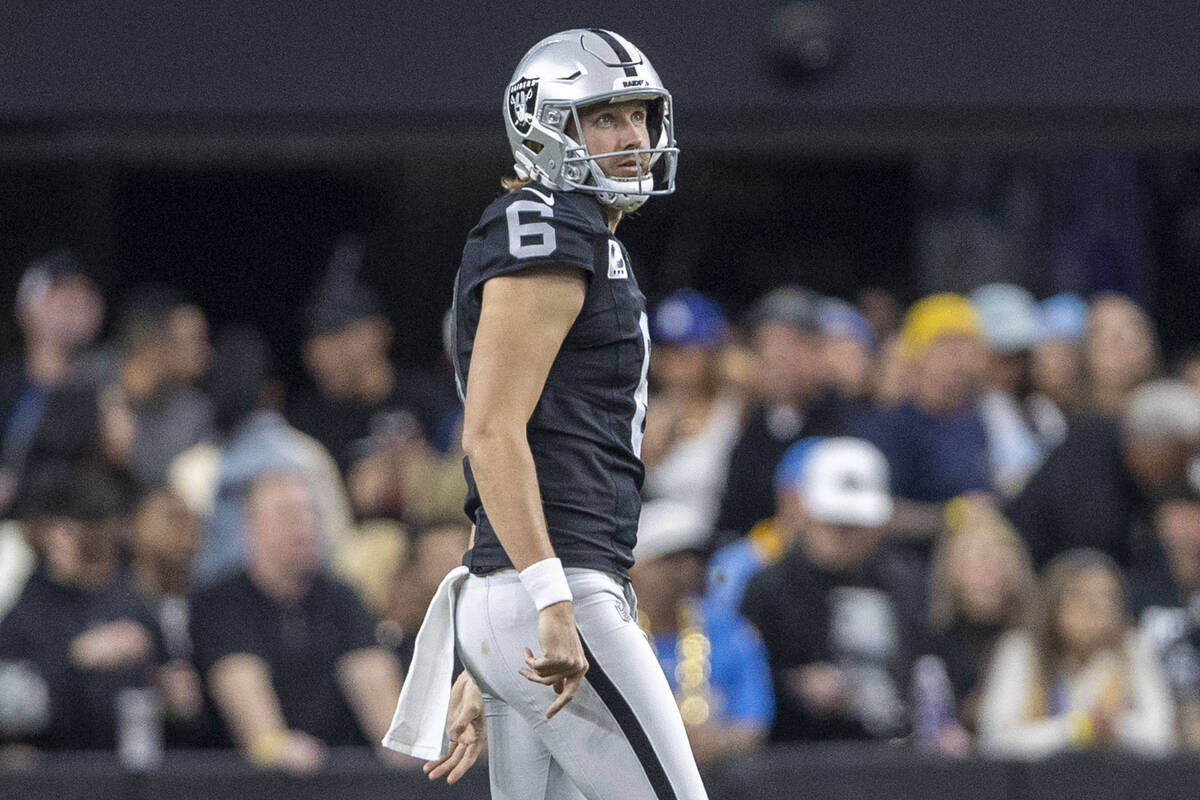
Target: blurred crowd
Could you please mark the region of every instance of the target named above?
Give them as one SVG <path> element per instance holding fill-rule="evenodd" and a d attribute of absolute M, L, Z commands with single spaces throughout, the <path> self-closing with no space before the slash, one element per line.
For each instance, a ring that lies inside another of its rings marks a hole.
<path fill-rule="evenodd" d="M 1020 286 L 992 282 L 966 294 L 933 293 L 905 308 L 886 291 L 866 290 L 850 303 L 789 285 L 771 290 L 735 321 L 712 299 L 689 289 L 670 294 L 651 308 L 651 392 L 642 455 L 647 467 L 634 581 L 639 619 L 670 681 L 699 761 L 706 767 L 775 741 L 895 740 L 949 756 L 1036 757 L 1070 749 L 1119 748 L 1153 755 L 1200 745 L 1200 349 L 1166 364 L 1147 312 L 1122 294 L 1036 298 Z M 165 747 L 236 746 L 249 761 L 303 775 L 320 769 L 329 746 L 372 745 L 391 764 L 413 763 L 380 747 L 428 600 L 468 544 L 457 397 L 449 364 L 424 372 L 399 367 L 391 328 L 379 296 L 355 277 L 355 243 L 347 240 L 304 310 L 303 381 L 285 381 L 263 333 L 236 325 L 210 332 L 205 311 L 168 286 L 141 286 L 110 312 L 81 260 L 65 250 L 29 263 L 16 296 L 21 354 L 0 370 L 0 768 L 34 764 L 44 750 L 104 748 L 125 754 Z"/>

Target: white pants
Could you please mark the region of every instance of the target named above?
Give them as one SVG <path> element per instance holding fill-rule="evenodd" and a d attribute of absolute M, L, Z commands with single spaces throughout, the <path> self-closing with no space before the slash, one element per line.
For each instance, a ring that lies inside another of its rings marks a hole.
<path fill-rule="evenodd" d="M 514 570 L 508 569 L 481 576 L 469 575 L 461 586 L 455 611 L 459 656 L 484 693 L 492 799 L 501 800 L 706 800 L 706 796 L 673 695 L 652 649 L 634 620 L 636 614 L 632 590 L 611 576 L 595 570 L 567 569 L 574 600 L 574 614 L 590 668 L 572 700 L 551 720 L 544 715 L 556 696 L 552 688 L 528 681 L 518 674 L 525 646 L 539 655 L 536 609 Z"/>

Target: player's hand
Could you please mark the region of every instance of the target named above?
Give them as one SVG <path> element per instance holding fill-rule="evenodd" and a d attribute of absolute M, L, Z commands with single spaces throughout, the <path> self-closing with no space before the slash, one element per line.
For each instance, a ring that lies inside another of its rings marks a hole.
<path fill-rule="evenodd" d="M 437 780 L 445 776 L 448 784 L 455 784 L 476 761 L 486 740 L 486 731 L 483 700 L 479 689 L 465 669 L 459 676 L 452 689 L 451 700 L 447 720 L 447 728 L 451 745 L 450 752 L 440 760 L 426 762 L 422 768 L 431 780 Z"/>
<path fill-rule="evenodd" d="M 564 601 L 546 607 L 540 612 L 538 622 L 538 637 L 543 655 L 537 659 L 529 648 L 525 648 L 525 665 L 518 672 L 528 680 L 553 687 L 558 696 L 547 711 L 546 717 L 551 718 L 571 700 L 589 666 L 576 628 L 572 603 Z"/>

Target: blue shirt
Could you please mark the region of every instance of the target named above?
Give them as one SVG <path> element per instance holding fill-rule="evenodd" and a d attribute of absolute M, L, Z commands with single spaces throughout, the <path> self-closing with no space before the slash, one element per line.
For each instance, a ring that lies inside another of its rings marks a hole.
<path fill-rule="evenodd" d="M 747 586 L 752 577 L 766 565 L 766 559 L 751 537 L 747 536 L 737 540 L 717 550 L 709 560 L 706 592 L 702 601 L 703 612 L 707 620 L 716 620 L 724 623 L 730 620 L 741 619 L 739 608 Z"/>
<path fill-rule="evenodd" d="M 753 627 L 740 617 L 721 621 L 705 617 L 702 628 L 711 645 L 709 682 L 713 715 L 721 721 L 751 723 L 769 726 L 774 718 L 774 704 L 769 666 L 765 646 Z M 676 633 L 653 636 L 657 656 L 673 692 L 678 692 Z"/>
<path fill-rule="evenodd" d="M 890 466 L 893 492 L 900 497 L 921 502 L 944 502 L 965 492 L 989 490 L 986 430 L 974 404 L 955 414 L 932 416 L 909 403 L 878 411 L 863 421 L 863 437 L 877 445 L 887 458 Z"/>

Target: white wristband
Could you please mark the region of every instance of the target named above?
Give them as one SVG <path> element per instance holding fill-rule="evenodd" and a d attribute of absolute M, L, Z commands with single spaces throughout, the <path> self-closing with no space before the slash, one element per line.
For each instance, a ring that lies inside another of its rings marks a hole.
<path fill-rule="evenodd" d="M 520 580 L 533 600 L 538 612 L 551 605 L 565 601 L 570 602 L 573 598 L 560 558 L 548 558 L 533 564 L 519 572 Z"/>

